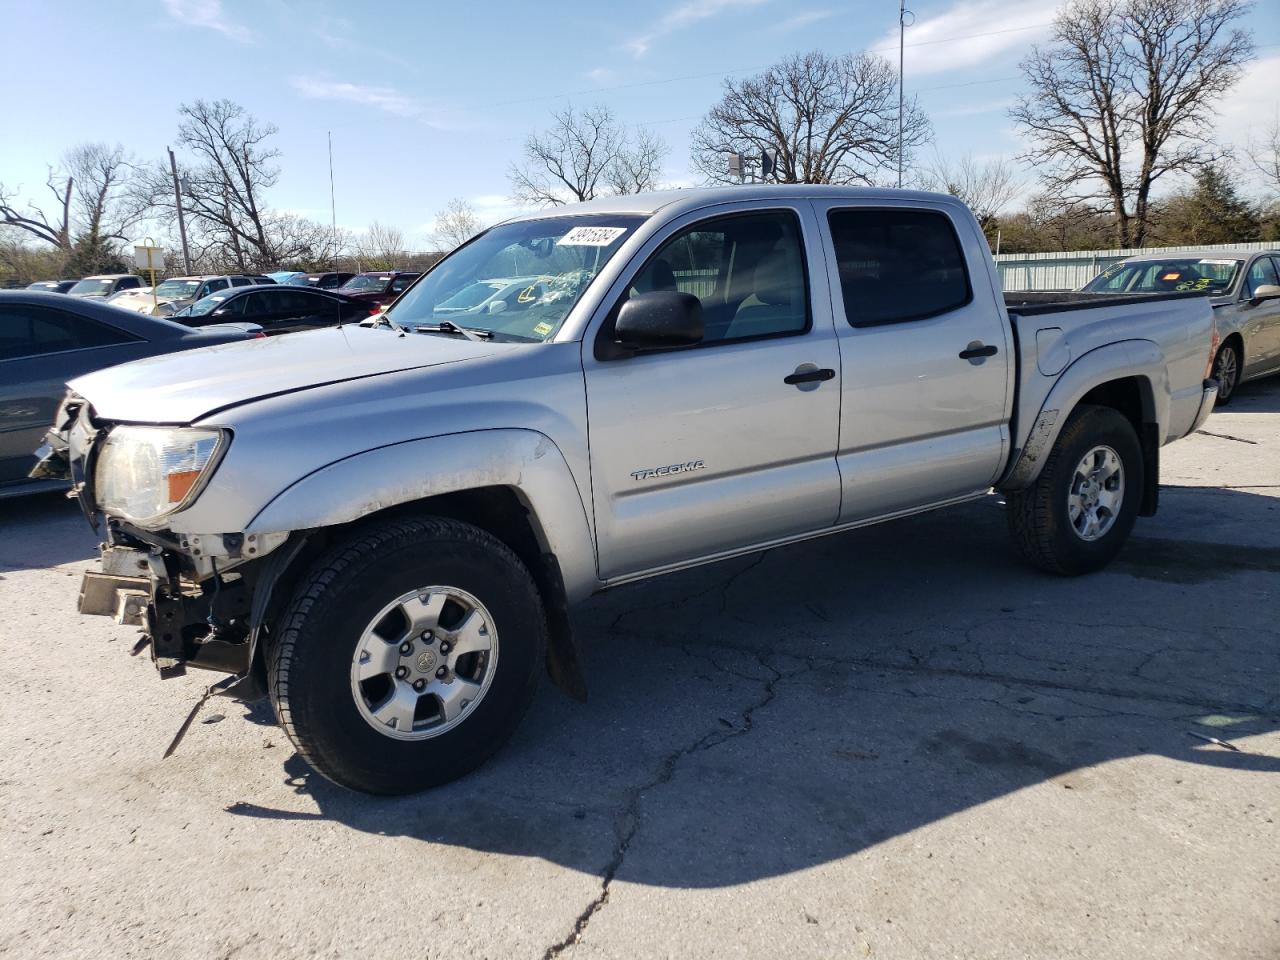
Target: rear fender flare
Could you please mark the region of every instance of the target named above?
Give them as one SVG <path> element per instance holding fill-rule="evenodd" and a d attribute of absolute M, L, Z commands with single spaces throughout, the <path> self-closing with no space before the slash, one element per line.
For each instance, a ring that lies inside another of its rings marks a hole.
<path fill-rule="evenodd" d="M 1130 340 L 1106 345 L 1081 356 L 1061 373 L 1032 421 L 1021 449 L 1015 452 L 1011 465 L 996 487 L 1001 490 L 1024 489 L 1037 479 L 1068 417 L 1090 390 L 1110 381 L 1132 378 L 1138 379 L 1143 410 L 1143 422 L 1157 425 L 1156 435 L 1163 439 L 1169 419 L 1170 394 L 1165 357 L 1157 344 L 1148 340 Z"/>

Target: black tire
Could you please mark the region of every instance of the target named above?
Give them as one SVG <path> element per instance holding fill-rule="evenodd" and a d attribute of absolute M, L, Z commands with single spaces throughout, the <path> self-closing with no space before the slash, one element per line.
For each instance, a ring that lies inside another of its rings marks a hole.
<path fill-rule="evenodd" d="M 1229 341 L 1220 347 L 1212 368 L 1212 375 L 1219 380 L 1219 390 L 1215 406 L 1224 406 L 1230 402 L 1239 384 L 1242 371 L 1242 360 L 1241 351 L 1233 341 Z M 1224 368 L 1229 368 L 1233 373 L 1223 376 Z"/>
<path fill-rule="evenodd" d="M 1139 439 L 1130 421 L 1114 409 L 1083 404 L 1072 412 L 1053 447 L 1037 480 L 1029 488 L 1007 494 L 1007 518 L 1013 544 L 1023 559 L 1044 570 L 1063 575 L 1078 575 L 1102 569 L 1115 557 L 1130 534 L 1139 509 L 1144 483 L 1144 463 Z M 1083 539 L 1072 526 L 1068 506 L 1076 466 L 1097 445 L 1109 446 L 1120 459 L 1124 488 L 1121 503 L 1109 530 L 1093 542 Z"/>
<path fill-rule="evenodd" d="M 299 754 L 320 774 L 344 787 L 375 794 L 412 793 L 456 779 L 481 765 L 511 736 L 532 700 L 545 650 L 547 626 L 541 598 L 526 568 L 507 546 L 475 526 L 449 519 L 426 517 L 369 524 L 322 554 L 297 586 L 267 653 L 268 690 L 279 721 Z M 380 732 L 361 715 L 352 691 L 351 664 L 362 632 L 384 606 L 404 594 L 428 585 L 446 585 L 467 591 L 487 608 L 501 642 L 490 687 L 458 725 L 426 740 L 400 740 Z"/>

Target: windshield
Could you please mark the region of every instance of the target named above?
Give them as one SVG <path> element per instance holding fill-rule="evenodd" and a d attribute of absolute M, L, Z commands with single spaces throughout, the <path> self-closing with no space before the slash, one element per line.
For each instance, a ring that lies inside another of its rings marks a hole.
<path fill-rule="evenodd" d="M 99 279 L 85 279 L 78 282 L 69 290 L 69 294 L 82 296 L 91 295 L 105 295 L 111 291 L 112 281 Z"/>
<path fill-rule="evenodd" d="M 382 291 L 392 277 L 388 275 L 375 276 L 365 275 L 358 275 L 347 282 L 342 289 L 352 291 Z"/>
<path fill-rule="evenodd" d="M 231 295 L 231 292 L 213 294 L 197 301 L 183 311 L 183 315 L 192 316 L 203 316 L 209 314 Z"/>
<path fill-rule="evenodd" d="M 541 343 L 554 335 L 586 287 L 645 217 L 633 215 L 559 216 L 496 226 L 446 258 L 400 298 L 389 311 L 390 318 L 400 326 L 411 327 L 448 321 L 471 329 L 489 331 L 497 338 Z"/>
<path fill-rule="evenodd" d="M 164 281 L 157 286 L 155 293 L 156 297 L 175 299 L 186 299 L 193 296 L 200 285 L 201 281 L 194 279 L 173 279 Z"/>
<path fill-rule="evenodd" d="M 1110 267 L 1083 288 L 1087 292 L 1131 293 L 1186 292 L 1224 293 L 1230 289 L 1242 264 L 1241 260 L 1200 258 L 1171 258 L 1160 260 L 1148 260 L 1118 263 Z"/>

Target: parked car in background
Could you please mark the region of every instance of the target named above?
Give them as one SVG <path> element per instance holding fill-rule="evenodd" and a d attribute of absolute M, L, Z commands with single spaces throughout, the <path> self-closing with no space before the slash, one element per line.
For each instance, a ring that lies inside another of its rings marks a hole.
<path fill-rule="evenodd" d="M 252 326 L 209 328 L 198 331 L 161 319 L 132 314 L 98 302 L 42 292 L 0 292 L 0 497 L 63 485 L 56 482 L 29 480 L 28 474 L 37 461 L 34 455 L 65 393 L 68 379 L 122 362 L 176 351 L 248 339 L 258 334 Z"/>
<path fill-rule="evenodd" d="M 337 290 L 350 281 L 356 274 L 349 272 L 324 272 L 318 273 L 300 274 L 288 282 L 293 285 L 312 287 L 327 290 Z"/>
<path fill-rule="evenodd" d="M 171 319 L 188 326 L 198 327 L 230 321 L 247 321 L 259 325 L 268 334 L 285 333 L 346 323 L 356 323 L 381 311 L 379 305 L 332 292 L 288 285 L 274 285 L 270 288 L 233 289 L 214 293 L 175 313 Z"/>
<path fill-rule="evenodd" d="M 496 313 L 508 310 L 519 310 L 539 301 L 546 294 L 549 277 L 529 276 L 485 279 L 467 286 L 440 303 L 436 308 L 437 314 L 467 314 Z"/>
<path fill-rule="evenodd" d="M 150 286 L 139 287 L 120 291 L 107 297 L 102 301 L 105 303 L 128 309 L 128 304 L 134 300 L 141 297 L 150 297 L 153 288 Z"/>
<path fill-rule="evenodd" d="M 145 285 L 145 280 L 135 275 L 115 274 L 88 277 L 77 281 L 67 292 L 72 296 L 90 299 L 103 299 L 119 291 L 138 288 Z"/>
<path fill-rule="evenodd" d="M 1196 291 L 1208 294 L 1214 307 L 1220 345 L 1214 361 L 1213 375 L 1219 382 L 1218 404 L 1227 404 L 1240 383 L 1280 372 L 1280 250 L 1215 250 L 1137 255 L 1109 267 L 1082 289 L 1092 293 L 1148 294 L 1162 292 Z"/>
<path fill-rule="evenodd" d="M 298 278 L 305 276 L 305 272 L 295 271 L 277 271 L 266 275 L 271 281 L 280 284 L 289 284 L 293 282 Z"/>
<path fill-rule="evenodd" d="M 356 275 L 338 289 L 340 293 L 385 305 L 391 303 L 422 274 L 415 272 L 406 272 L 394 271 L 372 271 Z"/>
<path fill-rule="evenodd" d="M 150 294 L 122 299 L 114 304 L 125 309 L 166 317 L 206 296 L 221 290 L 272 282 L 267 278 L 248 275 L 198 275 L 192 276 L 169 278 L 156 285 L 154 295 Z"/>
<path fill-rule="evenodd" d="M 271 341 L 232 345 L 212 356 L 168 357 L 74 380 L 56 430 L 68 439 L 67 474 L 95 465 L 94 482 L 77 484 L 86 515 L 107 517 L 101 569 L 85 573 L 79 610 L 147 626 L 152 660 L 166 678 L 197 667 L 232 674 L 211 689 L 250 699 L 265 687 L 298 754 L 331 781 L 376 793 L 402 793 L 449 781 L 480 765 L 513 733 L 546 668 L 560 686 L 586 697 L 568 605 L 613 586 L 985 496 L 999 488 L 1014 549 L 1033 565 L 1066 576 L 1100 570 L 1120 551 L 1137 520 L 1158 508 L 1160 447 L 1198 429 L 1214 406 L 1212 306 L 1200 295 L 1004 297 L 978 220 L 954 197 L 906 191 L 796 185 L 687 190 L 614 197 L 510 220 L 451 253 L 386 310 L 382 325 L 302 332 L 282 351 Z M 460 317 L 437 307 L 474 283 L 536 274 L 543 291 L 523 309 Z M 120 589 L 148 606 L 124 618 Z"/>
<path fill-rule="evenodd" d="M 51 280 L 49 281 L 39 281 L 29 284 L 25 289 L 34 291 L 63 294 L 67 293 L 78 281 L 74 280 Z"/>

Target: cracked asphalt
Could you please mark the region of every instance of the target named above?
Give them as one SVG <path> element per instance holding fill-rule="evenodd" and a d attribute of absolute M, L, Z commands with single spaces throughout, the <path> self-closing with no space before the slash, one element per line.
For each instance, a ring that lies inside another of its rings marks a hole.
<path fill-rule="evenodd" d="M 470 779 L 413 798 L 379 799 L 347 793 L 308 773 L 262 705 L 211 701 L 173 758 L 160 756 L 207 677 L 160 682 L 145 657 L 129 657 L 135 631 L 75 613 L 76 588 L 95 539 L 74 509 L 58 497 L 0 502 L 0 640 L 8 665 L 0 680 L 0 956 L 73 958 L 538 957 L 1263 958 L 1280 956 L 1280 380 L 1249 385 L 1196 436 L 1164 450 L 1162 505 L 1106 573 L 1068 581 L 1024 569 L 1010 555 L 998 498 L 670 576 L 596 598 L 576 613 L 591 697 L 577 705 L 546 684 L 514 742 Z M 1230 741 L 1236 753 L 1194 735 Z"/>

